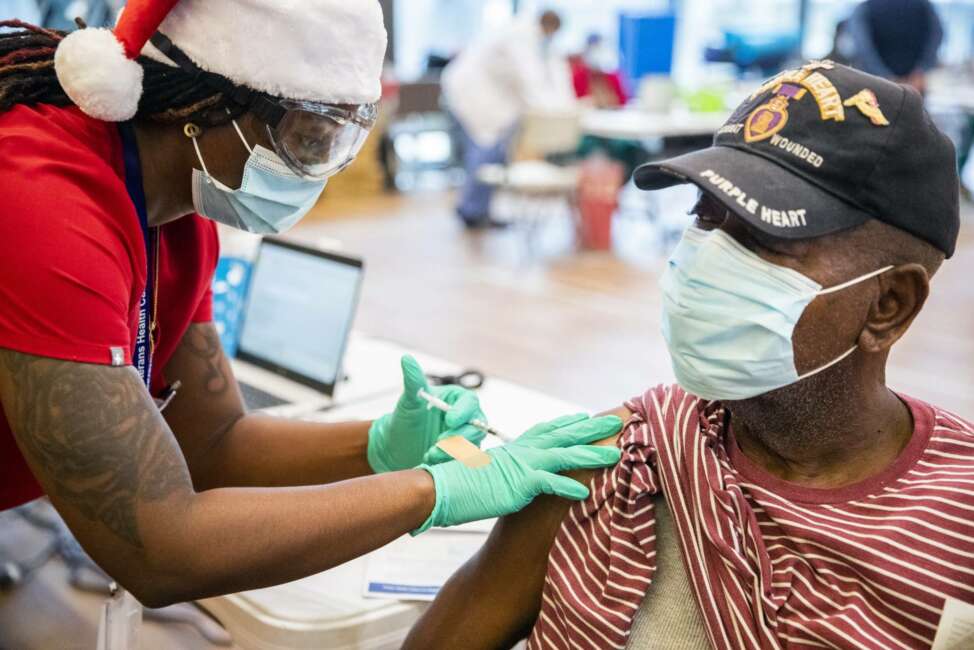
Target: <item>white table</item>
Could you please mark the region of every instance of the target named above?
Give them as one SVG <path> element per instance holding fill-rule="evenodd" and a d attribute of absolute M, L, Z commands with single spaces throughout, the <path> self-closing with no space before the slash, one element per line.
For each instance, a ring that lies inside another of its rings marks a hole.
<path fill-rule="evenodd" d="M 696 113 L 685 111 L 674 111 L 663 113 L 658 113 L 632 108 L 615 110 L 591 110 L 582 115 L 581 130 L 587 135 L 613 139 L 646 140 L 644 139 L 690 136 L 705 136 L 712 135 L 726 122 L 730 112 Z"/>
<path fill-rule="evenodd" d="M 358 331 L 353 331 L 350 336 L 342 367 L 347 379 L 338 384 L 333 398 L 327 397 L 315 389 L 301 385 L 258 367 L 235 359 L 231 360 L 235 376 L 239 380 L 288 399 L 289 404 L 264 410 L 265 414 L 280 417 L 299 418 L 328 407 L 340 408 L 344 405 L 368 401 L 380 397 L 395 398 L 402 389 L 402 374 L 400 368 L 400 361 L 403 351 L 400 346 L 368 336 Z"/>
<path fill-rule="evenodd" d="M 974 113 L 974 86 L 968 85 L 949 88 L 950 87 L 941 87 L 931 90 L 928 94 L 925 101 L 928 109 L 937 111 L 948 110 L 954 110 L 965 113 Z"/>
<path fill-rule="evenodd" d="M 969 114 L 974 112 L 974 76 L 950 69 L 941 69 L 929 74 L 927 80 L 927 92 L 925 100 L 929 111 L 946 112 L 955 111 Z M 965 66 L 966 71 L 970 71 L 969 67 Z"/>
<path fill-rule="evenodd" d="M 428 606 L 423 603 L 368 599 L 361 596 L 367 558 L 360 558 L 333 570 L 286 585 L 203 601 L 201 605 L 222 622 L 242 650 L 271 650 L 325 648 L 333 650 L 391 650 L 399 647 L 411 627 Z M 494 426 L 510 437 L 516 436 L 538 422 L 585 410 L 575 405 L 514 383 L 488 375 L 485 385 L 478 393 L 485 412 Z M 399 392 L 390 392 L 369 400 L 358 401 L 306 418 L 334 422 L 372 419 L 394 408 Z M 381 358 L 376 356 L 377 367 L 369 368 L 369 374 L 399 376 L 398 358 L 409 350 L 384 342 Z M 458 365 L 429 355 L 412 353 L 428 373 L 452 374 L 462 370 Z"/>

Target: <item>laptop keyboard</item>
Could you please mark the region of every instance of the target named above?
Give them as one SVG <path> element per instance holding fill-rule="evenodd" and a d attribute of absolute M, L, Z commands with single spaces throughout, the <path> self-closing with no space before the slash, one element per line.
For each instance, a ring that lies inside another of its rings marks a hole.
<path fill-rule="evenodd" d="M 249 410 L 261 410 L 291 404 L 288 401 L 277 397 L 244 382 L 240 382 L 239 384 L 244 401 Z"/>

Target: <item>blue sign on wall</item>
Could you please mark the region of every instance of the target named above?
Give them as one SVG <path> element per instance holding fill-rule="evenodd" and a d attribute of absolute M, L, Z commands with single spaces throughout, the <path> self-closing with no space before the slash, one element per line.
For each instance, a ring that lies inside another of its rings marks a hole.
<path fill-rule="evenodd" d="M 620 49 L 622 68 L 628 80 L 635 82 L 648 75 L 668 75 L 672 73 L 676 25 L 676 16 L 671 13 L 650 15 L 622 13 L 620 17 Z"/>

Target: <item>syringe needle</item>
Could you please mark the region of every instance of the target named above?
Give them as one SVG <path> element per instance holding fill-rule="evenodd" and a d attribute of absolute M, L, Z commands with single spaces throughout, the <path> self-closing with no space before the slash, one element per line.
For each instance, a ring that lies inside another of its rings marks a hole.
<path fill-rule="evenodd" d="M 430 408 L 435 408 L 444 412 L 450 411 L 453 407 L 444 400 L 421 388 L 418 392 L 418 396 L 422 399 L 427 402 Z M 507 439 L 502 433 L 482 420 L 476 418 L 469 421 L 470 425 L 485 433 L 491 434 L 505 440 Z"/>

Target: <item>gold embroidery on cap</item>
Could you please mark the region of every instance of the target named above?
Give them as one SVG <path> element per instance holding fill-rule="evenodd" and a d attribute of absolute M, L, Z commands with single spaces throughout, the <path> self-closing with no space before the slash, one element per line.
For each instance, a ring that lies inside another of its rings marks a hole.
<path fill-rule="evenodd" d="M 752 100 L 761 94 L 779 86 L 783 83 L 790 83 L 799 84 L 811 73 L 821 69 L 830 70 L 834 69 L 834 62 L 827 60 L 811 61 L 801 68 L 783 71 L 760 86 L 751 96 Z"/>
<path fill-rule="evenodd" d="M 769 138 L 783 129 L 787 123 L 789 118 L 788 108 L 790 100 L 800 101 L 807 91 L 792 84 L 782 84 L 774 90 L 777 94 L 764 104 L 753 110 L 745 123 L 745 141 L 749 143 L 758 142 Z"/>
<path fill-rule="evenodd" d="M 834 69 L 835 65 L 833 61 L 826 59 L 821 60 L 813 60 L 803 66 L 803 70 L 813 71 L 821 69 L 830 70 Z"/>
<path fill-rule="evenodd" d="M 830 80 L 818 70 L 830 70 L 834 68 L 834 64 L 830 61 L 814 61 L 799 69 L 785 71 L 764 84 L 752 95 L 752 99 L 763 93 L 773 89 L 775 93 L 780 93 L 781 88 L 790 84 L 800 86 L 811 93 L 819 107 L 821 120 L 845 121 L 845 113 L 841 96 Z M 770 102 L 755 110 L 752 116 L 759 111 L 769 109 Z M 801 99 L 803 95 L 796 95 L 791 97 L 797 101 Z M 748 143 L 764 138 L 747 139 Z"/>
<path fill-rule="evenodd" d="M 875 126 L 888 126 L 890 123 L 882 112 L 879 105 L 878 100 L 874 92 L 868 89 L 864 89 L 844 102 L 844 106 L 858 108 Z"/>
<path fill-rule="evenodd" d="M 819 72 L 813 72 L 801 81 L 801 85 L 810 91 L 818 104 L 822 120 L 844 121 L 845 115 L 842 99 L 838 91 L 829 79 Z"/>

